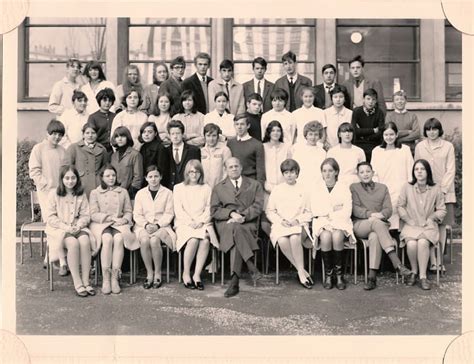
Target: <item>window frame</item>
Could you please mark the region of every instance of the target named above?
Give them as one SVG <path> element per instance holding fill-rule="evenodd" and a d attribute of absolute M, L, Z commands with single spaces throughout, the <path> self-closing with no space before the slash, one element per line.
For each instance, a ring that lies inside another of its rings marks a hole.
<path fill-rule="evenodd" d="M 444 46 L 445 62 L 445 91 L 444 89 L 445 97 L 445 101 L 448 102 L 462 102 L 462 96 L 463 86 L 461 82 L 461 97 L 459 98 L 448 97 L 448 78 L 449 74 L 448 69 L 448 65 L 453 64 L 457 64 L 461 65 L 461 77 L 462 75 L 462 33 L 461 36 L 461 60 L 459 61 L 448 61 L 446 55 L 446 40 Z M 460 32 L 447 20 L 445 20 L 444 30 L 445 38 L 446 39 L 446 29 L 450 28 L 454 30 Z"/>

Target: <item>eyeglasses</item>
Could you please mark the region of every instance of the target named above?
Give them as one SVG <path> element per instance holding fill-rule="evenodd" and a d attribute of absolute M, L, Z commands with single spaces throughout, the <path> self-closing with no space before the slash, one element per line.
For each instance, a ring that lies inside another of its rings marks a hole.
<path fill-rule="evenodd" d="M 189 174 L 201 174 L 201 172 L 193 170 L 192 170 L 187 173 Z"/>
<path fill-rule="evenodd" d="M 177 65 L 173 66 L 173 69 L 184 69 L 185 67 L 181 65 Z"/>

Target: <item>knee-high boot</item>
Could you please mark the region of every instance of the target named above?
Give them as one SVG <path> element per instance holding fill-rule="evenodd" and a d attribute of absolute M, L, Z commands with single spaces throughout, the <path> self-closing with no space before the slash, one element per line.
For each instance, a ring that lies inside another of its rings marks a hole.
<path fill-rule="evenodd" d="M 346 284 L 344 280 L 343 273 L 343 255 L 344 251 L 343 250 L 339 251 L 334 250 L 333 252 L 334 256 L 334 263 L 336 279 L 336 286 L 339 290 L 343 290 L 346 288 Z"/>
<path fill-rule="evenodd" d="M 322 259 L 324 263 L 325 277 L 323 284 L 324 289 L 332 289 L 333 287 L 333 282 L 332 278 L 333 274 L 333 266 L 332 251 L 322 251 Z"/>

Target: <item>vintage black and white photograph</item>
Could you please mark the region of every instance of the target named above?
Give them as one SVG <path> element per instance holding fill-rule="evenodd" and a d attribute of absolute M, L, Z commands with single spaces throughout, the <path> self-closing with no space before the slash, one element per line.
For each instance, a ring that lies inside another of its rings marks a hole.
<path fill-rule="evenodd" d="M 462 34 L 447 19 L 393 18 L 229 18 L 224 18 L 160 17 L 27 17 L 16 30 L 18 57 L 17 91 L 16 210 L 16 329 L 17 335 L 260 335 L 295 335 L 461 335 L 462 311 Z"/>

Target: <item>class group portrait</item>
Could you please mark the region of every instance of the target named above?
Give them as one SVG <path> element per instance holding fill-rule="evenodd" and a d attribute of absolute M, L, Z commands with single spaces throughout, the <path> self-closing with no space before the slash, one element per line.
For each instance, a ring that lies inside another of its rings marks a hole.
<path fill-rule="evenodd" d="M 370 46 L 362 44 L 387 31 L 391 22 L 377 23 L 373 34 L 341 22 L 341 32 L 348 31 L 353 52 L 330 62 L 309 63 L 307 52 L 297 45 L 306 41 L 302 35 L 277 48 L 270 35 L 261 47 L 248 40 L 261 41 L 255 33 L 242 41 L 238 25 L 234 30 L 233 51 L 216 60 L 211 47 L 195 48 L 199 43 L 174 42 L 163 34 L 166 28 L 154 31 L 157 39 L 142 39 L 140 43 L 155 42 L 152 60 L 145 64 L 131 59 L 114 62 L 121 67 L 111 68 L 98 53 L 84 57 L 71 51 L 52 63 L 55 79 L 42 86 L 49 92 L 40 91 L 40 82 L 28 79 L 26 92 L 41 94 L 47 116 L 25 161 L 25 175 L 19 183 L 29 179 L 28 199 L 39 203 L 36 219 L 43 223 L 46 246 L 43 264 L 51 275 L 70 276 L 71 300 L 100 300 L 107 296 L 132 294 L 122 278 L 122 269 L 140 278 L 132 283 L 159 295 L 165 286 L 181 284 L 189 295 L 209 289 L 209 272 L 224 274 L 224 258 L 229 260 L 230 277 L 219 293 L 225 298 L 242 297 L 246 277 L 257 290 L 268 275 L 279 280 L 278 260 L 289 262 L 289 272 L 280 279 L 294 275 L 300 289 L 315 292 L 315 285 L 324 287 L 314 298 L 323 298 L 327 289 L 349 292 L 348 255 L 364 251 L 364 279 L 353 294 L 370 297 L 378 288 L 382 270 L 389 270 L 391 279 L 409 287 L 402 294 L 424 291 L 436 292 L 443 284 L 443 274 L 450 273 L 445 259 L 459 215 L 460 177 L 458 146 L 445 133 L 453 128 L 442 112 L 418 111 L 415 103 L 425 96 L 416 67 L 405 73 L 403 66 L 383 67 L 371 58 Z M 179 256 L 179 276 L 169 281 L 170 257 Z M 32 68 L 46 65 L 47 60 L 27 61 L 30 78 L 40 73 Z M 277 270 L 269 269 L 268 254 L 277 252 Z M 446 82 L 456 83 L 457 74 L 448 66 Z M 187 38 L 194 28 L 185 23 L 181 36 Z M 34 46 L 46 58 L 53 48 Z M 243 22 L 245 31 L 266 31 Z M 24 32 L 37 30 L 27 19 Z M 134 254 L 130 266 L 123 257 Z M 248 60 L 237 56 L 247 51 Z M 137 40 L 130 30 L 130 42 Z M 109 68 L 117 75 L 108 77 Z M 312 44 L 310 53 L 319 50 Z M 199 30 L 201 38 L 209 34 Z M 54 38 L 44 42 L 54 44 Z"/>

